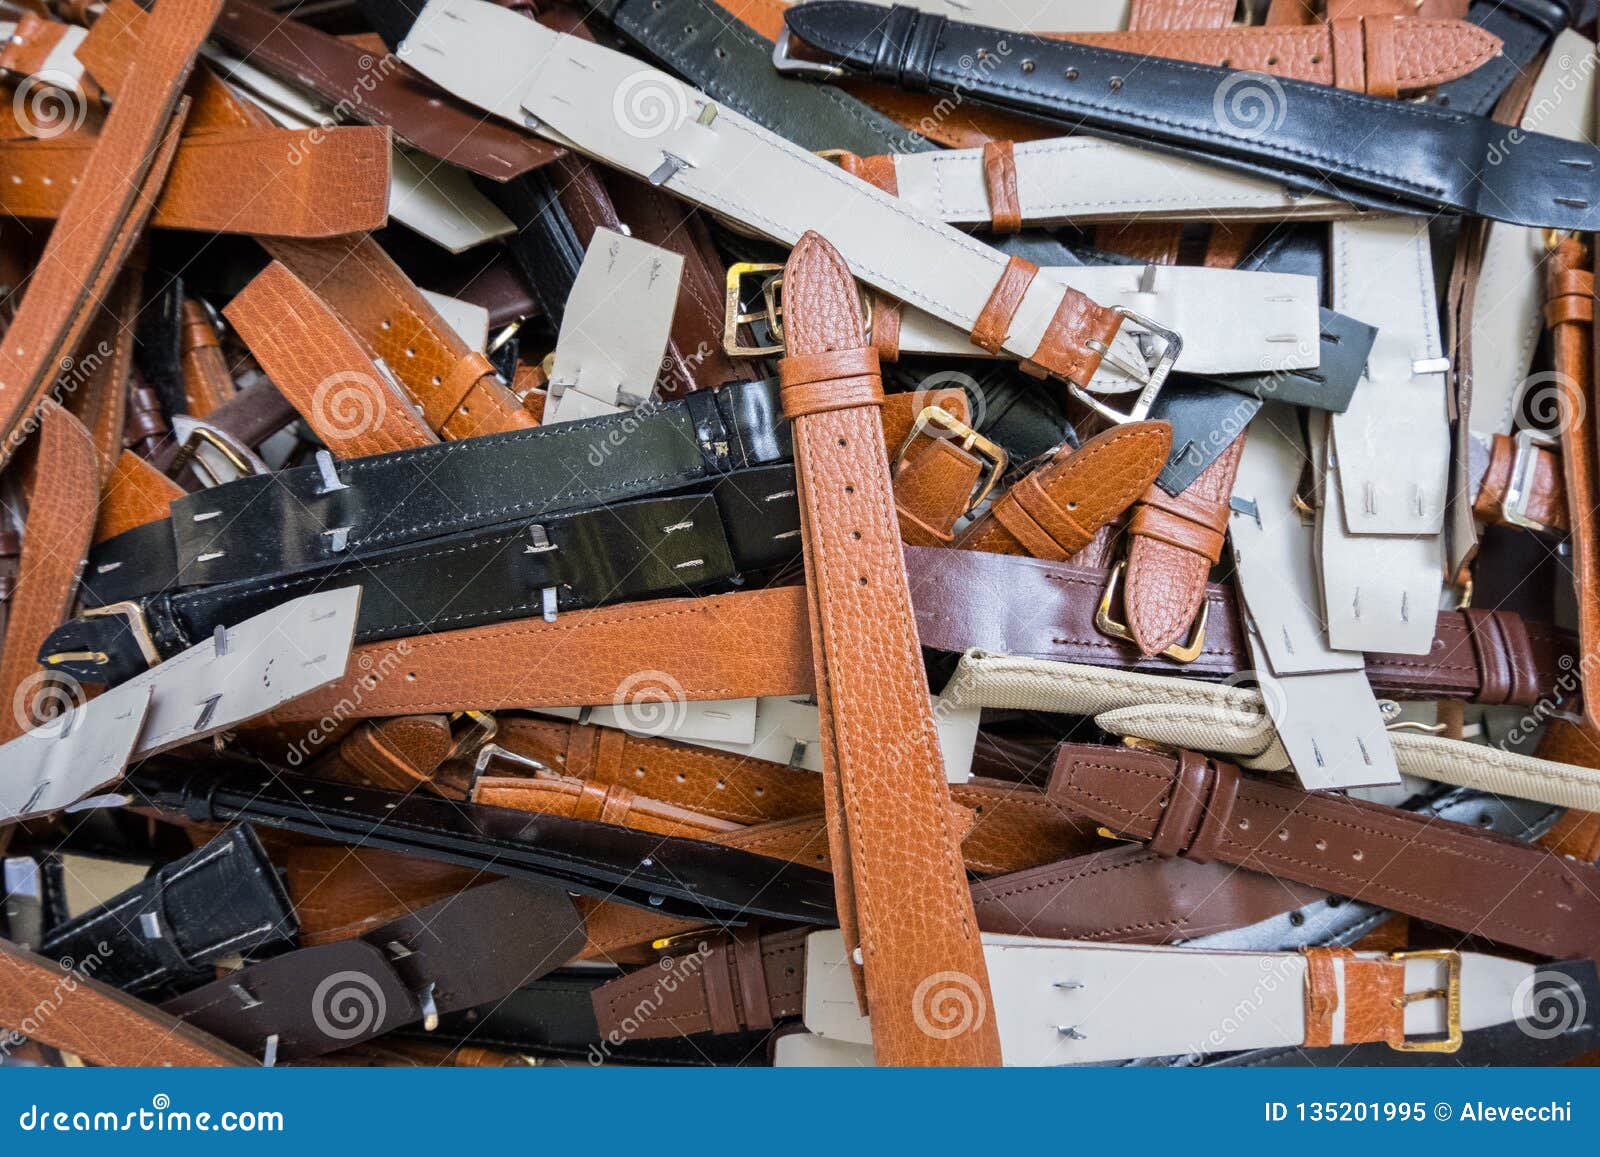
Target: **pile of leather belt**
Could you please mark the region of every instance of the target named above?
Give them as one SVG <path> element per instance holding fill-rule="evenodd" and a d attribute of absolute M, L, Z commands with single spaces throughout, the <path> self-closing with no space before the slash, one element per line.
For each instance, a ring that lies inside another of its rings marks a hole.
<path fill-rule="evenodd" d="M 1024 7 L 777 0 L 21 1 L 1 6 L 0 82 L 10 88 L 0 174 L 0 1065 L 1558 1065 L 1600 1059 L 1600 636 L 1595 265 L 1600 206 L 1594 6 L 1579 0 L 1040 0 Z"/>

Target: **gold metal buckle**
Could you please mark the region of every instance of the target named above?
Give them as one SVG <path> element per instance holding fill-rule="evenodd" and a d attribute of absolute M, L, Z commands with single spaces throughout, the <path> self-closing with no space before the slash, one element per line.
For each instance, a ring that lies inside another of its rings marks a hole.
<path fill-rule="evenodd" d="M 1447 964 L 1446 987 L 1413 992 L 1405 992 L 1394 1000 L 1396 1007 L 1401 1009 L 1410 1004 L 1425 1000 L 1442 999 L 1446 1004 L 1447 1034 L 1443 1039 L 1409 1041 L 1402 1038 L 1400 1042 L 1390 1046 L 1397 1051 L 1452 1053 L 1459 1050 L 1463 1042 L 1461 1003 L 1461 953 L 1452 949 L 1398 951 L 1389 953 L 1389 959 L 1400 963 L 1413 959 L 1438 960 Z"/>
<path fill-rule="evenodd" d="M 1502 505 L 1503 516 L 1506 522 L 1532 531 L 1541 532 L 1549 529 L 1547 525 L 1527 515 L 1527 504 L 1531 497 L 1534 470 L 1537 464 L 1537 448 L 1559 451 L 1559 440 L 1546 431 L 1524 428 L 1518 431 L 1514 439 L 1515 452 Z"/>
<path fill-rule="evenodd" d="M 782 321 L 783 309 L 780 298 L 784 266 L 780 264 L 747 262 L 733 264 L 728 270 L 725 283 L 725 303 L 723 341 L 724 350 L 730 357 L 762 357 L 780 355 L 785 351 Z M 754 346 L 740 345 L 738 332 L 739 326 L 764 320 L 778 344 Z M 763 309 L 741 313 L 743 279 L 756 276 L 767 276 L 762 286 Z M 859 290 L 864 330 L 870 336 L 873 320 L 872 300 L 864 289 Z"/>
<path fill-rule="evenodd" d="M 498 722 L 490 712 L 476 710 L 454 712 L 450 717 L 452 733 L 452 743 L 442 762 L 471 755 L 497 736 Z"/>
<path fill-rule="evenodd" d="M 84 618 L 117 616 L 125 619 L 147 665 L 151 667 L 159 665 L 162 660 L 155 643 L 142 607 L 134 601 L 124 601 L 85 610 L 80 615 Z M 86 661 L 105 666 L 110 658 L 103 652 L 58 652 L 44 658 L 45 665 L 59 665 L 64 663 Z"/>
<path fill-rule="evenodd" d="M 940 406 L 928 406 L 919 412 L 895 456 L 893 466 L 895 470 L 903 463 L 916 439 L 929 426 L 936 427 L 959 439 L 961 448 L 979 458 L 985 467 L 966 509 L 970 512 L 988 498 L 1005 472 L 1009 461 L 1007 453 L 1002 447 L 985 437 Z M 926 434 L 932 438 L 939 438 L 938 434 Z"/>
<path fill-rule="evenodd" d="M 1096 611 L 1094 623 L 1097 629 L 1108 636 L 1124 641 L 1135 642 L 1132 632 L 1125 623 L 1119 622 L 1112 617 L 1111 609 L 1127 564 L 1124 559 L 1115 564 Z M 1210 605 L 1203 601 L 1198 614 L 1191 627 L 1189 640 L 1182 644 L 1174 644 L 1163 650 L 1162 655 L 1181 663 L 1189 663 L 1198 659 L 1203 652 Z"/>
<path fill-rule="evenodd" d="M 222 481 L 211 467 L 198 454 L 202 442 L 211 446 L 242 476 L 250 476 L 256 473 L 255 465 L 217 431 L 205 425 L 197 425 L 192 430 L 174 457 L 168 469 L 168 477 L 175 477 L 192 462 L 195 468 L 203 473 L 211 486 L 219 485 Z"/>

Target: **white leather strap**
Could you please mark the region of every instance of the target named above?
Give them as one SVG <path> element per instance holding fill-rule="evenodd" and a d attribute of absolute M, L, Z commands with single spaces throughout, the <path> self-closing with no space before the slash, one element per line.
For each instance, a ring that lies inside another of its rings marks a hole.
<path fill-rule="evenodd" d="M 1320 359 L 1318 279 L 1302 275 L 1171 265 L 1049 267 L 1041 271 L 1108 307 L 1124 306 L 1182 334 L 1184 343 L 1175 368 L 1195 374 L 1260 373 L 1316 367 Z M 902 315 L 899 340 L 900 352 L 949 356 L 985 356 L 964 332 L 921 311 L 907 310 Z M 1137 390 L 1138 383 L 1104 365 L 1089 387 L 1100 394 Z"/>
<path fill-rule="evenodd" d="M 360 590 L 359 586 L 302 596 L 234 626 L 85 703 L 80 688 L 68 680 L 40 686 L 32 695 L 75 704 L 65 713 L 0 747 L 0 820 L 24 819 L 62 809 L 116 779 L 131 762 L 222 732 L 343 676 L 354 635 Z"/>
<path fill-rule="evenodd" d="M 395 145 L 391 149 L 390 217 L 451 252 L 456 254 L 517 232 L 512 220 L 472 184 L 470 176 L 458 167 Z M 258 107 L 281 126 L 295 128 L 328 127 L 337 123 L 325 105 L 305 92 L 209 44 L 201 50 L 236 92 Z"/>
<path fill-rule="evenodd" d="M 1229 533 L 1256 680 L 1300 782 L 1308 790 L 1338 789 L 1398 782 L 1398 775 L 1381 711 L 1367 679 L 1361 653 L 1330 649 L 1317 608 L 1319 600 L 1314 555 L 1314 529 L 1293 505 L 1307 456 L 1295 409 L 1271 401 L 1263 406 L 1249 427 L 1234 486 Z"/>
<path fill-rule="evenodd" d="M 1319 459 L 1325 467 L 1319 546 L 1329 643 L 1339 650 L 1423 654 L 1431 647 L 1443 581 L 1443 521 L 1449 480 L 1450 448 L 1446 387 L 1427 219 L 1390 217 L 1332 224 L 1333 309 L 1379 328 L 1364 374 L 1345 413 L 1328 416 L 1329 440 Z"/>
<path fill-rule="evenodd" d="M 625 703 L 581 708 L 534 708 L 537 713 L 619 728 L 632 734 L 667 739 L 815 772 L 822 771 L 819 710 L 811 698 L 763 697 L 754 699 L 714 701 Z M 948 695 L 931 699 L 948 782 L 961 783 L 970 779 L 981 708 Z"/>
<path fill-rule="evenodd" d="M 844 257 L 855 276 L 891 296 L 971 333 L 1009 263 L 1008 256 L 911 208 L 763 128 L 687 85 L 624 54 L 554 31 L 485 0 L 430 0 L 397 53 L 406 64 L 467 102 L 598 160 L 639 176 L 771 240 L 792 246 L 808 228 L 823 232 Z M 1003 346 L 1012 357 L 1033 358 L 1066 293 L 1059 280 L 1040 274 L 1029 285 L 1012 317 Z M 1146 362 L 1126 322 L 1111 343 L 1111 354 L 1132 365 Z"/>
<path fill-rule="evenodd" d="M 1346 202 L 1292 191 L 1271 181 L 1239 175 L 1198 162 L 1116 142 L 1080 136 L 1014 144 L 1019 215 L 1024 225 L 1047 226 L 1129 220 L 1154 221 L 1222 220 L 1227 221 L 1330 220 L 1357 216 L 1360 211 Z M 927 217 L 960 226 L 990 226 L 992 213 L 981 148 L 894 155 L 898 197 Z"/>
<path fill-rule="evenodd" d="M 661 368 L 677 302 L 684 258 L 667 250 L 604 227 L 595 231 L 568 299 L 554 354 L 543 425 L 616 413 L 648 401 Z"/>
<path fill-rule="evenodd" d="M 1005 1065 L 1045 1066 L 1300 1045 L 1307 1041 L 1308 956 L 1298 953 L 1266 953 L 1065 941 L 984 934 L 984 950 L 995 1006 L 984 1008 L 977 993 L 956 977 L 940 978 L 927 991 L 924 1015 L 935 1030 L 951 1017 L 994 1016 L 1000 1033 Z M 808 1031 L 823 1038 L 860 1046 L 871 1044 L 871 1020 L 858 1014 L 839 932 L 826 930 L 807 937 L 804 1022 Z M 1460 1027 L 1467 1032 L 1530 1017 L 1535 964 L 1465 951 L 1460 954 Z M 1403 1022 L 1407 1038 L 1442 1035 L 1449 1026 L 1444 998 L 1414 1000 L 1404 1005 Z M 1413 956 L 1403 961 L 1406 994 L 1446 989 L 1449 963 L 1434 957 Z M 1338 1003 L 1331 1014 L 1331 1044 L 1345 1044 L 1346 960 L 1331 960 Z M 1383 961 L 1386 953 L 1356 953 L 1360 961 Z"/>

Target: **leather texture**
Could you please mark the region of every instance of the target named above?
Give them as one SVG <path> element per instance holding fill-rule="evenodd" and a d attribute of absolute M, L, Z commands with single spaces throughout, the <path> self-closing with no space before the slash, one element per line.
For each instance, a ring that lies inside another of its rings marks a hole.
<path fill-rule="evenodd" d="M 1059 752 L 1049 790 L 1052 797 L 1163 855 L 1232 864 L 1332 891 L 1491 940 L 1557 958 L 1589 957 L 1600 947 L 1592 922 L 1581 914 L 1600 905 L 1597 870 L 1506 838 L 1461 825 L 1423 820 L 1413 814 L 1356 799 L 1313 793 L 1240 774 L 1237 768 L 1188 752 L 1171 755 L 1125 748 L 1098 748 L 1067 744 Z"/>
<path fill-rule="evenodd" d="M 1561 457 L 1549 450 L 1533 445 L 1529 451 L 1534 458 L 1521 508 L 1522 515 L 1557 532 L 1567 531 L 1570 525 L 1564 487 Z M 1489 458 L 1472 505 L 1473 516 L 1484 522 L 1510 525 L 1506 519 L 1505 503 L 1511 483 L 1516 447 L 1514 438 L 1505 434 L 1495 434 L 1492 440 Z"/>
<path fill-rule="evenodd" d="M 1158 422 L 1134 422 L 1102 432 L 1071 453 L 1061 455 L 1021 479 L 996 500 L 989 512 L 970 526 L 958 544 L 964 549 L 1029 556 L 1063 562 L 1085 547 L 1099 529 L 1121 515 L 1154 481 L 1171 449 L 1170 427 Z"/>
<path fill-rule="evenodd" d="M 11 1034 L 23 1032 L 31 1039 L 54 1047 L 96 1064 L 118 1066 L 252 1066 L 255 1060 L 226 1043 L 81 972 L 70 971 L 5 939 L 0 942 L 0 1022 L 7 1044 L 18 1042 Z M 54 1002 L 54 1013 L 46 1018 L 36 1015 L 42 1001 Z"/>
<path fill-rule="evenodd" d="M 1478 117 L 1430 108 L 1406 108 L 1380 98 L 1292 80 L 1276 81 L 1285 91 L 1271 112 L 1270 130 L 1214 114 L 1215 93 L 1235 75 L 1228 70 L 1071 44 L 945 20 L 899 7 L 885 18 L 875 5 L 827 0 L 791 9 L 784 17 L 793 36 L 831 62 L 910 89 L 961 90 L 1014 111 L 1069 122 L 1083 130 L 1120 139 L 1143 139 L 1160 146 L 1381 208 L 1417 207 L 1475 214 L 1519 224 L 1574 229 L 1591 228 L 1600 217 L 1600 199 L 1592 176 L 1595 148 L 1537 134 L 1526 135 L 1519 166 L 1490 166 Z M 1360 155 L 1347 154 L 1340 145 L 1351 122 L 1364 126 Z M 976 77 L 958 61 L 988 52 L 992 67 Z M 987 47 L 1007 35 L 1014 51 L 1001 59 Z M 1464 169 L 1440 159 L 1471 157 Z"/>
<path fill-rule="evenodd" d="M 823 750 L 823 779 L 842 928 L 861 953 L 864 1002 L 880 1018 L 876 1056 L 885 1064 L 992 1064 L 998 1062 L 998 1038 L 992 1021 L 977 1016 L 954 1032 L 927 1032 L 929 978 L 956 972 L 981 1007 L 991 999 L 959 852 L 959 840 L 950 830 L 948 808 L 899 542 L 876 407 L 882 400 L 876 353 L 867 344 L 851 274 L 841 255 L 819 235 L 808 232 L 796 245 L 785 268 L 785 357 L 781 363 L 783 412 L 792 420 Z"/>
<path fill-rule="evenodd" d="M 237 388 L 221 347 L 219 327 L 202 303 L 192 298 L 186 298 L 183 303 L 183 327 L 180 349 L 186 413 L 202 419 L 237 393 Z"/>

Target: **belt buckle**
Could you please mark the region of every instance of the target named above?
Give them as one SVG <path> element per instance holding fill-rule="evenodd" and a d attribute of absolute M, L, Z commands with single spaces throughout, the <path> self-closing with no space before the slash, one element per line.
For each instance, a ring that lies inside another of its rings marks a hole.
<path fill-rule="evenodd" d="M 780 264 L 742 262 L 731 265 L 726 274 L 723 348 L 730 357 L 764 357 L 784 354 L 785 350 L 782 321 L 783 309 L 780 297 L 784 266 Z M 747 312 L 741 312 L 743 282 L 745 277 L 769 275 L 762 286 L 763 309 Z M 740 325 L 753 323 L 764 320 L 777 344 L 746 346 L 739 343 L 738 329 Z M 864 290 L 859 290 L 864 329 L 869 336 L 872 328 L 873 315 L 871 299 Z"/>
<path fill-rule="evenodd" d="M 1424 1000 L 1441 999 L 1446 1002 L 1447 1035 L 1444 1039 L 1409 1041 L 1402 1036 L 1400 1042 L 1389 1046 L 1397 1051 L 1451 1053 L 1458 1051 L 1463 1043 L 1461 1000 L 1461 953 L 1453 949 L 1398 951 L 1389 953 L 1389 959 L 1400 963 L 1413 959 L 1440 960 L 1447 964 L 1446 986 L 1441 989 L 1429 989 L 1413 993 L 1405 992 L 1394 1000 L 1398 1008 Z"/>
<path fill-rule="evenodd" d="M 1125 321 L 1130 321 L 1165 341 L 1164 347 L 1154 367 L 1137 366 L 1112 353 L 1108 344 L 1090 338 L 1085 344 L 1112 365 L 1140 383 L 1142 388 L 1129 410 L 1119 412 L 1076 383 L 1068 382 L 1068 390 L 1077 399 L 1105 419 L 1116 424 L 1124 424 L 1146 420 L 1153 405 L 1181 352 L 1183 339 L 1178 332 L 1162 325 L 1147 316 L 1123 306 L 1115 306 L 1112 310 Z"/>
<path fill-rule="evenodd" d="M 257 464 L 219 431 L 203 423 L 195 423 L 174 457 L 167 471 L 169 477 L 177 477 L 185 466 L 192 464 L 195 469 L 204 475 L 209 486 L 219 485 L 223 481 L 198 453 L 202 443 L 211 446 L 244 478 L 259 473 Z"/>
<path fill-rule="evenodd" d="M 807 60 L 792 53 L 793 37 L 791 30 L 785 25 L 774 44 L 771 59 L 774 69 L 781 74 L 815 76 L 825 80 L 834 80 L 846 75 L 843 66 Z"/>
<path fill-rule="evenodd" d="M 988 498 L 1007 469 L 1009 459 L 1007 453 L 1003 448 L 939 406 L 931 405 L 921 410 L 914 420 L 910 431 L 900 446 L 893 461 L 892 470 L 897 469 L 904 461 L 917 437 L 929 426 L 937 427 L 959 439 L 961 448 L 981 460 L 985 468 L 967 506 L 968 513 Z"/>
<path fill-rule="evenodd" d="M 81 611 L 81 618 L 92 618 L 118 616 L 125 619 L 145 661 L 149 667 L 155 667 L 162 661 L 151 632 L 143 608 L 136 602 L 128 600 Z M 68 662 L 92 662 L 102 666 L 109 662 L 109 657 L 103 652 L 58 652 L 45 657 L 43 661 L 48 667 Z"/>
<path fill-rule="evenodd" d="M 1126 560 L 1119 560 L 1113 568 L 1095 614 L 1094 622 L 1097 629 L 1106 635 L 1123 641 L 1134 642 L 1133 634 L 1126 624 L 1118 621 L 1113 617 L 1111 608 L 1126 568 Z M 1203 653 L 1209 613 L 1209 602 L 1202 601 L 1200 609 L 1190 629 L 1190 638 L 1186 643 L 1174 643 L 1163 651 L 1162 655 L 1181 663 L 1192 663 Z"/>
<path fill-rule="evenodd" d="M 1505 496 L 1502 505 L 1503 516 L 1506 522 L 1529 530 L 1541 532 L 1549 529 L 1547 525 L 1527 515 L 1527 504 L 1531 497 L 1533 473 L 1537 460 L 1536 449 L 1559 450 L 1559 440 L 1550 433 L 1525 427 L 1515 434 L 1515 451 Z"/>
<path fill-rule="evenodd" d="M 498 722 L 492 713 L 478 710 L 467 710 L 450 714 L 452 744 L 441 763 L 473 754 L 496 737 L 498 729 Z"/>

